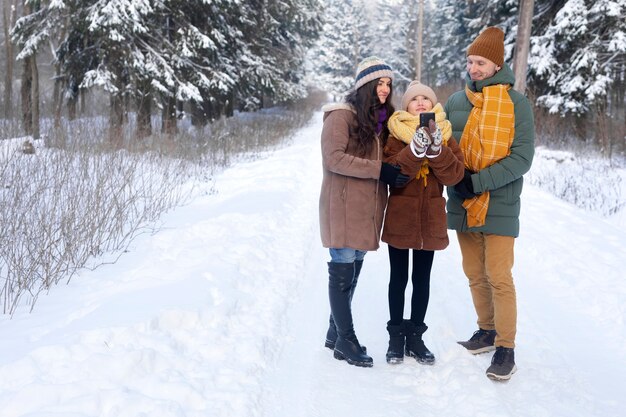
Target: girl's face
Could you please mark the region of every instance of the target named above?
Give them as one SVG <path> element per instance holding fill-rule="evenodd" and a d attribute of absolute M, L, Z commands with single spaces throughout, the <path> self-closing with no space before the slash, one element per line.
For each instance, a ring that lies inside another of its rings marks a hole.
<path fill-rule="evenodd" d="M 378 83 L 376 87 L 376 94 L 381 104 L 385 103 L 388 97 L 391 92 L 391 86 L 392 82 L 390 78 L 385 77 L 378 79 Z"/>
<path fill-rule="evenodd" d="M 482 80 L 492 77 L 495 73 L 501 69 L 501 67 L 497 65 L 489 59 L 476 55 L 470 55 L 467 57 L 466 68 L 468 73 L 469 73 L 471 80 L 475 81 Z"/>
<path fill-rule="evenodd" d="M 421 95 L 419 95 L 412 98 L 409 103 L 407 107 L 407 112 L 413 115 L 417 115 L 423 112 L 427 112 L 431 110 L 434 106 L 431 100 Z"/>

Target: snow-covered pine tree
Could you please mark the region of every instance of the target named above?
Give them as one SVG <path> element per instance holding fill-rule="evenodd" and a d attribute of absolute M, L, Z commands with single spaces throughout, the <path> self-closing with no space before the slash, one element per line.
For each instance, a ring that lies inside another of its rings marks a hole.
<path fill-rule="evenodd" d="M 545 27 L 537 28 L 540 33 L 531 38 L 531 58 L 529 64 L 535 75 L 536 82 L 543 92 L 537 98 L 538 104 L 547 107 L 551 113 L 565 114 L 570 113 L 581 114 L 586 112 L 593 106 L 606 100 L 609 88 L 617 78 L 623 80 L 626 61 L 626 0 L 600 0 L 596 1 L 568 0 L 553 16 Z"/>
<path fill-rule="evenodd" d="M 265 107 L 277 102 L 303 97 L 306 93 L 303 82 L 304 72 L 304 58 L 309 47 L 316 41 L 321 25 L 320 15 L 321 7 L 319 0 L 247 0 L 245 9 L 249 10 L 244 19 L 251 24 L 243 28 L 245 42 L 243 58 L 238 62 L 241 72 L 241 82 L 237 84 L 236 97 L 239 109 L 250 110 Z"/>
<path fill-rule="evenodd" d="M 397 76 L 393 83 L 396 91 L 403 90 L 414 77 L 415 71 L 414 52 L 417 40 L 416 32 L 417 2 L 409 0 L 381 0 L 377 6 L 376 31 L 378 35 L 378 41 L 375 46 L 375 53 L 386 61 L 394 70 Z"/>
<path fill-rule="evenodd" d="M 436 0 L 430 15 L 428 30 L 432 40 L 426 52 L 427 72 L 435 73 L 434 84 L 441 85 L 462 80 L 465 73 L 465 54 L 470 42 L 487 26 L 497 26 L 505 31 L 505 61 L 511 62 L 515 40 L 517 20 L 517 1 L 509 0 L 468 1 L 464 0 Z"/>
<path fill-rule="evenodd" d="M 623 139 L 611 134 L 624 126 L 624 92 L 626 65 L 626 0 L 568 0 L 559 8 L 555 8 L 549 1 L 538 1 L 539 14 L 533 32 L 529 62 L 532 80 L 536 92 L 538 104 L 554 114 L 573 115 L 581 137 L 594 136 L 606 156 L 611 155 L 614 143 L 623 148 Z"/>
<path fill-rule="evenodd" d="M 11 41 L 17 45 L 18 52 L 16 59 L 23 62 L 23 68 L 21 92 L 22 118 L 25 132 L 39 138 L 39 79 L 36 56 L 43 43 L 47 41 L 58 28 L 60 10 L 65 7 L 63 1 L 57 0 L 48 1 L 36 0 L 23 0 L 24 16 L 17 20 L 11 31 Z"/>
<path fill-rule="evenodd" d="M 56 53 L 59 65 L 60 78 L 65 79 L 70 98 L 76 97 L 79 88 L 101 87 L 112 97 L 110 118 L 113 137 L 118 137 L 127 111 L 126 104 L 136 102 L 139 126 L 144 128 L 143 134 L 149 133 L 151 108 L 154 103 L 163 110 L 163 131 L 173 132 L 176 127 L 176 103 L 190 102 L 201 105 L 201 115 L 207 119 L 231 113 L 236 99 L 243 101 L 246 109 L 260 108 L 261 103 L 258 99 L 249 106 L 248 97 L 268 97 L 274 102 L 303 95 L 301 65 L 306 48 L 315 40 L 320 25 L 318 0 L 87 0 L 49 0 L 39 12 L 25 17 L 16 28 L 14 36 L 20 41 L 21 52 L 27 56 L 46 40 L 55 28 L 65 26 L 65 34 Z"/>
<path fill-rule="evenodd" d="M 309 83 L 331 94 L 333 101 L 340 101 L 353 86 L 356 67 L 362 59 L 372 54 L 374 43 L 382 45 L 385 41 L 383 36 L 375 38 L 364 9 L 361 4 L 352 0 L 325 0 L 323 8 L 324 12 L 323 18 L 324 22 L 321 38 L 311 50 L 308 55 L 310 70 Z"/>

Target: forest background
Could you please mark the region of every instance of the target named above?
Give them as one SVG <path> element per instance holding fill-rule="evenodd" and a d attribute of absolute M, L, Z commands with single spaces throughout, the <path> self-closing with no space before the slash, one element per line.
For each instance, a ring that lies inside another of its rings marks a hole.
<path fill-rule="evenodd" d="M 126 245 L 164 212 L 185 199 L 178 186 L 193 177 L 205 182 L 218 167 L 228 165 L 234 156 L 248 149 L 271 146 L 306 122 L 324 99 L 340 100 L 351 87 L 357 62 L 374 53 L 389 62 L 396 71 L 396 101 L 419 70 L 421 81 L 434 87 L 442 103 L 452 91 L 462 88 L 467 44 L 486 26 L 500 26 L 505 32 L 505 61 L 513 62 L 521 8 L 530 6 L 532 13 L 525 91 L 534 104 L 537 144 L 550 148 L 574 150 L 575 154 L 596 156 L 606 168 L 602 178 L 587 179 L 587 191 L 601 182 L 618 191 L 608 204 L 602 204 L 608 215 L 624 209 L 620 183 L 611 177 L 611 167 L 624 167 L 626 146 L 626 0 L 513 1 L 509 0 L 380 0 L 376 2 L 330 0 L 3 0 L 0 42 L 4 56 L 0 63 L 3 76 L 0 109 L 0 139 L 19 139 L 19 146 L 4 146 L 0 160 L 1 202 L 0 299 L 5 312 L 13 312 L 24 294 L 32 307 L 39 293 L 62 280 L 69 280 L 76 270 L 103 253 L 122 253 Z M 572 183 L 567 190 L 554 190 L 586 208 L 609 195 L 603 192 L 590 195 Z M 26 161 L 20 156 L 36 153 L 39 158 Z"/>

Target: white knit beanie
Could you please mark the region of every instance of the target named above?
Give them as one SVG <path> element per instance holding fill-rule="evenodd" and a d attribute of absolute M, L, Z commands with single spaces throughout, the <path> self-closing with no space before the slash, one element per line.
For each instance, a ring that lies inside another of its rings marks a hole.
<path fill-rule="evenodd" d="M 379 78 L 387 77 L 393 80 L 393 69 L 381 59 L 375 56 L 370 56 L 359 63 L 356 73 L 354 89 L 356 90 L 365 84 Z"/>
<path fill-rule="evenodd" d="M 432 103 L 433 107 L 437 104 L 437 97 L 434 91 L 429 87 L 423 84 L 416 80 L 413 80 L 409 85 L 402 98 L 402 110 L 407 111 L 408 105 L 413 98 L 420 95 L 425 97 L 429 99 Z"/>

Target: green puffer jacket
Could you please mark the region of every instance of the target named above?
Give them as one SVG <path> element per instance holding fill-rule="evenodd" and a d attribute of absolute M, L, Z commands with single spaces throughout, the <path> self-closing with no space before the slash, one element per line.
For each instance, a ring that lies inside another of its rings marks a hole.
<path fill-rule="evenodd" d="M 529 99 L 511 88 L 508 93 L 514 104 L 515 132 L 509 155 L 496 163 L 472 175 L 472 183 L 476 193 L 490 192 L 490 201 L 485 224 L 481 227 L 467 228 L 466 210 L 462 207 L 463 200 L 455 191 L 453 187 L 447 187 L 448 198 L 447 205 L 447 218 L 448 228 L 464 232 L 480 232 L 499 235 L 518 237 L 519 231 L 520 197 L 523 185 L 523 175 L 530 169 L 534 153 L 534 118 Z M 445 106 L 445 111 L 452 126 L 454 138 L 459 142 L 470 112 L 473 107 L 463 90 L 450 96 Z M 501 70 L 489 79 L 478 81 L 471 81 L 468 74 L 466 78 L 467 85 L 474 91 L 482 91 L 483 87 L 498 84 L 507 84 L 514 85 L 515 79 L 509 66 L 505 63 Z"/>

